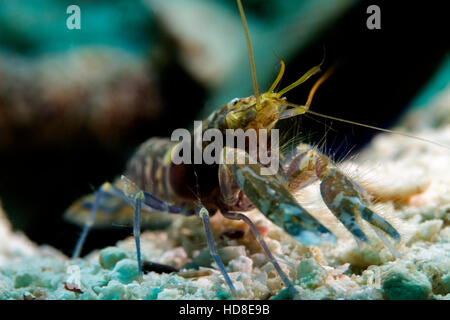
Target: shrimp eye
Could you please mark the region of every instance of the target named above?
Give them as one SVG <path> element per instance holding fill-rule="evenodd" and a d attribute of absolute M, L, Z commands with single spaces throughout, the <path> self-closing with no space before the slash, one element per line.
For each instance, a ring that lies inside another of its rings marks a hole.
<path fill-rule="evenodd" d="M 238 103 L 240 99 L 239 98 L 235 98 L 233 99 L 228 103 L 228 107 L 233 107 Z"/>

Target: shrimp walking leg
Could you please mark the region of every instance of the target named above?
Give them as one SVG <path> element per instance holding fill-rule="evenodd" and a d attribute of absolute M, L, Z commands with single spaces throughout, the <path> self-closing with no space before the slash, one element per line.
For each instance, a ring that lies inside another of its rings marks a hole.
<path fill-rule="evenodd" d="M 344 174 L 329 158 L 312 147 L 305 144 L 300 144 L 291 156 L 282 165 L 287 174 L 289 180 L 288 185 L 291 190 L 295 190 L 307 184 L 315 179 L 320 179 L 320 190 L 322 198 L 329 209 L 353 235 L 357 243 L 368 242 L 367 237 L 359 226 L 358 221 L 360 217 L 381 230 L 385 232 L 396 241 L 400 241 L 400 235 L 393 226 L 380 216 L 368 208 L 369 202 L 369 197 L 363 188 Z"/>
<path fill-rule="evenodd" d="M 141 279 L 142 275 L 142 259 L 140 242 L 141 220 L 141 210 L 142 202 L 144 198 L 144 196 L 143 192 L 140 192 L 136 195 L 135 200 L 135 209 L 133 227 L 133 234 L 135 241 L 137 255 L 137 259 L 139 276 Z"/>
<path fill-rule="evenodd" d="M 244 152 L 245 163 L 241 164 L 238 162 L 231 164 L 224 165 L 238 187 L 252 203 L 262 213 L 275 224 L 283 228 L 286 232 L 299 241 L 304 244 L 311 245 L 315 245 L 332 242 L 336 240 L 335 236 L 324 226 L 301 206 L 291 193 L 286 182 L 284 175 L 279 172 L 275 172 L 269 175 L 262 174 L 262 169 L 267 169 L 261 164 L 254 161 L 250 161 L 250 156 L 244 151 L 236 149 L 228 149 L 228 152 Z M 221 190 L 225 189 L 221 183 Z"/>
<path fill-rule="evenodd" d="M 79 257 L 89 232 L 93 225 L 94 226 L 97 213 L 102 205 L 103 198 L 108 194 L 121 199 L 134 207 L 133 230 L 133 235 L 135 239 L 137 255 L 137 259 L 139 274 L 140 278 L 142 275 L 142 259 L 140 242 L 141 214 L 142 206 L 145 205 L 155 211 L 177 214 L 183 212 L 183 208 L 172 205 L 148 193 L 141 190 L 130 180 L 125 177 L 121 177 L 125 187 L 124 189 L 119 188 L 114 185 L 107 182 L 100 187 L 95 197 L 88 219 L 83 228 L 82 232 L 74 250 L 72 258 L 76 258 Z"/>
<path fill-rule="evenodd" d="M 201 220 L 203 224 L 206 233 L 206 237 L 210 253 L 212 257 L 218 266 L 226 282 L 229 287 L 232 294 L 235 295 L 236 291 L 234 286 L 227 272 L 219 255 L 216 247 L 211 229 L 210 222 L 210 217 L 208 212 L 206 208 L 202 206 L 198 206 L 196 209 L 196 214 Z"/>
<path fill-rule="evenodd" d="M 261 246 L 266 254 L 269 260 L 272 264 L 282 280 L 285 284 L 292 296 L 296 298 L 299 298 L 298 292 L 294 287 L 292 283 L 287 276 L 283 271 L 280 266 L 276 259 L 271 252 L 267 245 L 262 236 L 250 218 L 243 214 L 234 212 L 223 212 L 223 216 L 229 219 L 236 220 L 243 220 L 250 228 L 250 229 Z"/>
<path fill-rule="evenodd" d="M 133 235 L 135 240 L 137 256 L 138 269 L 139 273 L 139 277 L 142 277 L 142 258 L 140 242 L 141 218 L 141 210 L 143 204 L 149 207 L 153 210 L 162 212 L 171 213 L 177 214 L 182 212 L 183 208 L 176 206 L 170 204 L 156 197 L 151 194 L 146 192 L 139 189 L 136 184 L 129 179 L 122 175 L 122 181 L 124 184 L 124 189 L 123 193 L 135 207 L 133 223 Z"/>
<path fill-rule="evenodd" d="M 72 259 L 78 258 L 80 256 L 84 243 L 91 228 L 94 224 L 95 223 L 95 219 L 103 193 L 110 185 L 109 183 L 104 183 L 99 189 L 96 195 L 94 204 L 91 209 L 88 221 L 86 223 L 83 228 L 81 235 L 76 244 L 72 257 Z"/>

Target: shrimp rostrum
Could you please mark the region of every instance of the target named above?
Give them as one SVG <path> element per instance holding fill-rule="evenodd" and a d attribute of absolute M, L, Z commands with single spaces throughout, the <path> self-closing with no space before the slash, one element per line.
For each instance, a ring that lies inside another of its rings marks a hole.
<path fill-rule="evenodd" d="M 305 143 L 300 143 L 288 154 L 278 155 L 279 166 L 268 174 L 263 171 L 269 167 L 261 162 L 258 156 L 254 158 L 247 147 L 243 149 L 235 145 L 228 145 L 222 149 L 221 157 L 234 159 L 240 157 L 247 161 L 221 161 L 213 164 L 189 162 L 176 163 L 172 160 L 174 152 L 179 150 L 181 142 L 172 141 L 167 138 L 150 138 L 137 151 L 129 162 L 124 176 L 112 184 L 106 183 L 101 186 L 94 197 L 82 234 L 75 249 L 74 257 L 78 257 L 90 228 L 102 221 L 104 215 L 108 214 L 114 219 L 120 220 L 121 214 L 109 200 L 115 197 L 134 206 L 133 228 L 136 245 L 139 273 L 143 274 L 140 247 L 141 210 L 190 215 L 196 214 L 202 222 L 210 252 L 231 292 L 235 293 L 235 288 L 217 251 L 210 225 L 210 217 L 219 211 L 227 219 L 242 220 L 247 224 L 289 291 L 297 296 L 295 288 L 270 251 L 261 234 L 249 218 L 243 213 L 255 208 L 299 242 L 308 245 L 318 245 L 335 241 L 335 236 L 309 213 L 294 197 L 292 193 L 319 180 L 321 197 L 328 208 L 354 237 L 358 243 L 369 241 L 360 225 L 361 218 L 377 229 L 377 234 L 385 233 L 396 241 L 400 242 L 400 235 L 392 225 L 369 208 L 369 198 L 364 189 L 342 172 L 330 158 L 315 148 Z M 235 98 L 211 114 L 201 125 L 202 134 L 209 129 L 215 129 L 226 135 L 227 129 L 252 129 L 258 132 L 265 130 L 270 138 L 275 132 L 274 127 L 278 121 L 308 113 L 314 93 L 331 72 L 327 72 L 314 84 L 305 105 L 298 105 L 288 102 L 284 96 L 289 91 L 301 84 L 320 71 L 320 65 L 312 68 L 294 83 L 275 93 L 275 89 L 283 76 L 285 65 L 281 60 L 281 69 L 276 79 L 267 92 L 259 94 L 251 46 L 241 2 L 237 0 L 247 37 L 255 94 L 245 98 Z M 68 212 L 70 218 L 77 221 L 76 204 Z M 266 144 L 269 151 L 276 155 L 273 144 Z"/>

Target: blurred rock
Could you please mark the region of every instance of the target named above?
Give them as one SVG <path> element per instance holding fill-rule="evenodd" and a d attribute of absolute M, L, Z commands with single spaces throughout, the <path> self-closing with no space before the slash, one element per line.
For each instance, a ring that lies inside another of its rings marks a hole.
<path fill-rule="evenodd" d="M 26 58 L 13 55 L 0 55 L 0 146 L 10 146 L 18 143 L 34 145 L 68 143 L 78 136 L 90 137 L 104 144 L 109 140 L 116 140 L 139 123 L 157 119 L 160 111 L 160 106 L 158 92 L 155 88 L 155 80 L 150 67 L 141 59 L 121 50 L 109 47 L 86 47 L 59 54 L 47 54 L 38 59 Z"/>

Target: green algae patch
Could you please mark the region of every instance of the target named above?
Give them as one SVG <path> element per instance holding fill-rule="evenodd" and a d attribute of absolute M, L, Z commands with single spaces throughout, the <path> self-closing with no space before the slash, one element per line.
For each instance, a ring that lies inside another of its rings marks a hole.
<path fill-rule="evenodd" d="M 440 294 L 448 294 L 450 291 L 450 273 L 447 273 L 447 274 L 443 276 L 436 281 L 436 292 Z"/>
<path fill-rule="evenodd" d="M 99 262 L 100 264 L 103 268 L 112 270 L 115 267 L 116 263 L 126 258 L 127 257 L 125 251 L 122 250 L 116 247 L 108 247 L 102 250 L 101 251 L 99 257 Z"/>
<path fill-rule="evenodd" d="M 156 300 L 158 298 L 158 294 L 163 291 L 161 288 L 149 288 L 149 291 L 148 289 L 147 293 L 144 298 L 146 300 Z"/>
<path fill-rule="evenodd" d="M 293 296 L 289 289 L 287 288 L 283 288 L 283 289 L 279 291 L 277 295 L 273 296 L 270 300 L 293 300 Z"/>
<path fill-rule="evenodd" d="M 325 269 L 313 259 L 306 259 L 301 261 L 297 267 L 297 278 L 303 286 L 311 289 L 316 288 L 320 286 L 324 283 L 326 276 L 327 278 L 327 273 Z"/>
<path fill-rule="evenodd" d="M 124 285 L 117 281 L 113 280 L 107 286 L 99 288 L 99 299 L 104 300 L 118 300 L 125 299 L 126 291 L 126 289 Z"/>
<path fill-rule="evenodd" d="M 138 268 L 136 261 L 131 259 L 123 259 L 116 264 L 111 274 L 111 278 L 119 281 L 124 284 L 126 284 L 130 283 L 135 280 L 138 279 L 139 275 Z"/>
<path fill-rule="evenodd" d="M 216 297 L 220 300 L 227 300 L 231 299 L 231 297 L 229 293 L 224 291 L 219 290 L 218 292 L 217 290 Z"/>
<path fill-rule="evenodd" d="M 33 277 L 31 274 L 27 273 L 17 275 L 14 279 L 14 287 L 17 288 L 27 287 L 31 285 L 33 281 Z"/>
<path fill-rule="evenodd" d="M 382 286 L 388 298 L 392 300 L 420 300 L 427 299 L 431 292 L 432 287 L 426 276 L 422 273 L 416 270 L 414 266 L 407 267 L 407 266 L 396 264 L 383 275 L 382 282 Z"/>

